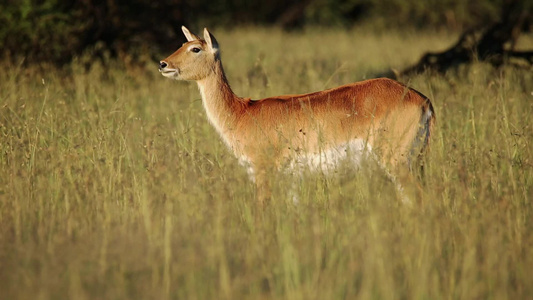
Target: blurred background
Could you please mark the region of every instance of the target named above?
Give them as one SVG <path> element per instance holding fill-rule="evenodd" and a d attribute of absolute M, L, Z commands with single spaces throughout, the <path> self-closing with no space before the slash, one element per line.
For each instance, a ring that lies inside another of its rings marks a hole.
<path fill-rule="evenodd" d="M 506 0 L 480 0 L 476 1 L 454 0 L 309 0 L 302 1 L 288 0 L 255 1 L 243 0 L 109 0 L 105 1 L 97 0 L 64 1 L 59 0 L 4 0 L 0 6 L 0 53 L 4 59 L 24 58 L 25 62 L 39 61 L 62 65 L 87 51 L 92 51 L 96 56 L 105 54 L 116 57 L 141 53 L 153 56 L 175 50 L 184 39 L 180 29 L 182 24 L 196 30 L 205 27 L 230 29 L 239 26 L 258 26 L 279 27 L 289 31 L 312 27 L 351 28 L 355 26 L 366 26 L 376 31 L 391 29 L 434 29 L 456 32 L 497 21 Z M 526 22 L 524 27 L 531 28 L 530 22 Z"/>
<path fill-rule="evenodd" d="M 532 15 L 533 0 L 224 0 L 0 0 L 0 300 L 113 299 L 117 300 L 216 299 L 533 299 L 533 52 Z M 184 42 L 182 24 L 199 34 L 208 26 L 221 44 L 225 70 L 235 94 L 257 99 L 275 95 L 307 93 L 375 77 L 388 70 L 431 99 L 438 117 L 420 184 L 420 197 L 411 205 L 401 205 L 387 173 L 372 167 L 357 173 L 346 165 L 332 176 L 272 174 L 273 200 L 264 210 L 255 205 L 255 191 L 248 175 L 208 121 L 196 84 L 166 79 L 158 73 L 158 61 L 173 52 Z M 291 201 L 294 195 L 302 199 L 297 206 Z"/>

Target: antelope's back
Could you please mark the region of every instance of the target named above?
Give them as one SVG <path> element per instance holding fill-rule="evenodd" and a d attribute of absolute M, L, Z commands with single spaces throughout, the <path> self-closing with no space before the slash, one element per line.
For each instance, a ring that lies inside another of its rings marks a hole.
<path fill-rule="evenodd" d="M 416 136 L 425 112 L 432 109 L 428 98 L 417 91 L 391 79 L 380 78 L 368 80 L 310 94 L 277 96 L 249 102 L 237 124 L 235 132 L 240 141 L 245 141 L 243 151 L 256 153 L 262 149 L 278 149 L 279 155 L 287 155 L 289 149 L 298 149 L 304 152 L 313 153 L 357 140 L 362 140 L 378 152 L 386 164 L 396 164 L 407 159 L 412 143 Z"/>

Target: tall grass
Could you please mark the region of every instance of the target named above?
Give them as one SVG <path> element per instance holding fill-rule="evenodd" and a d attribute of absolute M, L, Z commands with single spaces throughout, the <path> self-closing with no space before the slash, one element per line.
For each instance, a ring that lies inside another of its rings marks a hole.
<path fill-rule="evenodd" d="M 479 63 L 442 75 L 423 74 L 405 81 L 433 99 L 438 119 L 423 181 L 422 199 L 414 206 L 400 206 L 390 183 L 377 171 L 344 172 L 336 177 L 305 176 L 297 179 L 301 202 L 295 207 L 287 195 L 287 178 L 276 177 L 276 188 L 271 203 L 261 212 L 254 206 L 254 191 L 244 171 L 207 122 L 195 84 L 170 81 L 157 74 L 157 63 L 143 70 L 112 61 L 87 67 L 82 57 L 64 71 L 44 66 L 27 68 L 4 60 L 0 73 L 0 293 L 2 299 L 444 299 L 525 299 L 533 296 L 533 154 L 533 71 L 508 67 L 498 69 Z M 235 92 L 256 98 L 283 93 L 308 92 L 368 78 L 388 67 L 399 68 L 417 60 L 422 51 L 443 49 L 455 39 L 445 33 L 419 32 L 368 33 L 363 30 L 342 31 L 310 30 L 302 34 L 289 34 L 270 29 L 255 28 L 224 32 L 214 31 L 222 47 L 223 62 Z M 533 45 L 532 40 L 523 40 L 525 46 Z"/>

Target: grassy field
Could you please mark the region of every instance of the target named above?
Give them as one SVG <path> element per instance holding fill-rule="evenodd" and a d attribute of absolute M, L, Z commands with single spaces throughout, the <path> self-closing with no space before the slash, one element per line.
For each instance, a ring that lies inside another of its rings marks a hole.
<path fill-rule="evenodd" d="M 81 57 L 63 71 L 44 66 L 25 68 L 15 62 L 3 61 L 0 76 L 0 299 L 529 299 L 533 298 L 533 70 L 507 67 L 497 70 L 480 63 L 442 75 L 424 74 L 404 81 L 431 98 L 436 109 L 437 124 L 424 178 L 422 199 L 414 206 L 401 205 L 384 174 L 374 171 L 347 172 L 332 179 L 309 175 L 299 180 L 300 203 L 295 207 L 287 196 L 285 178 L 278 177 L 271 204 L 261 211 L 254 204 L 254 189 L 241 168 L 206 120 L 196 85 L 168 80 L 158 73 L 156 60 L 145 69 L 113 61 L 84 68 L 86 61 Z M 314 91 L 372 77 L 389 68 L 401 68 L 416 61 L 424 51 L 443 50 L 457 37 L 443 32 L 383 32 L 311 30 L 290 34 L 270 29 L 251 28 L 234 31 L 213 31 L 222 47 L 222 55 L 228 78 L 236 94 L 254 97 Z M 533 47 L 533 37 L 520 41 L 523 47 Z"/>

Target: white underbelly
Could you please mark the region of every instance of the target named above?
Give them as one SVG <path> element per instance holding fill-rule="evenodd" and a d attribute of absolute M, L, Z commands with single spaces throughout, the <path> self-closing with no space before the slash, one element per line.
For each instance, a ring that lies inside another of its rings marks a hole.
<path fill-rule="evenodd" d="M 341 166 L 347 166 L 350 168 L 356 168 L 360 166 L 362 161 L 370 155 L 371 151 L 371 146 L 362 139 L 357 139 L 352 141 L 328 148 L 313 152 L 298 151 L 287 157 L 286 163 L 282 165 L 282 172 L 286 172 L 294 174 L 300 174 L 306 171 L 315 172 L 319 172 L 327 175 L 333 172 Z M 252 163 L 246 156 L 241 156 L 239 159 L 240 164 L 245 167 L 252 180 L 255 180 L 255 171 Z"/>
<path fill-rule="evenodd" d="M 298 173 L 307 170 L 313 172 L 320 172 L 327 174 L 332 172 L 341 166 L 348 166 L 351 168 L 358 167 L 364 159 L 371 151 L 371 147 L 363 139 L 359 139 L 315 152 L 311 153 L 307 153 L 305 152 L 296 154 L 289 159 L 287 171 Z"/>

